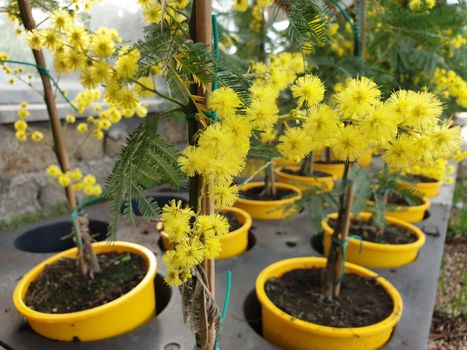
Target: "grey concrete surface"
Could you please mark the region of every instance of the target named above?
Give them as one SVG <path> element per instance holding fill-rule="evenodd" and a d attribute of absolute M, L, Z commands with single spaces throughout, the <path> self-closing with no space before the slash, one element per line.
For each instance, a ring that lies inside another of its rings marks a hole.
<path fill-rule="evenodd" d="M 14 239 L 22 232 L 34 226 L 34 224 L 0 235 L 0 319 L 0 340 L 14 350 L 73 350 L 77 349 L 96 350 L 127 350 L 131 349 L 160 350 L 192 349 L 193 344 L 190 331 L 182 321 L 180 307 L 180 298 L 177 290 L 173 289 L 172 297 L 166 309 L 151 322 L 128 334 L 102 341 L 86 343 L 67 343 L 51 341 L 33 333 L 14 308 L 11 297 L 15 285 L 22 275 L 50 254 L 34 254 L 17 251 L 13 245 Z M 218 303 L 222 305 L 225 289 L 225 278 L 227 270 L 232 272 L 232 285 L 233 291 L 226 321 L 224 325 L 220 349 L 225 350 L 260 350 L 276 349 L 251 328 L 246 320 L 243 309 L 245 299 L 254 288 L 256 277 L 263 268 L 276 261 L 290 257 L 319 255 L 310 245 L 311 236 L 306 215 L 304 213 L 289 222 L 281 223 L 274 221 L 254 221 L 254 234 L 256 238 L 256 245 L 241 256 L 226 260 L 216 262 Z M 396 286 L 404 299 L 404 310 L 402 318 L 385 350 L 426 350 L 444 242 L 445 234 L 452 196 L 453 187 L 442 186 L 440 195 L 434 199 L 430 210 L 431 216 L 419 225 L 428 232 L 426 243 L 415 262 L 402 268 L 377 271 Z M 134 226 L 123 223 L 118 239 L 137 242 L 149 247 L 156 253 L 159 264 L 157 272 L 164 273 L 164 267 L 161 262 L 161 251 L 157 243 L 159 238 L 152 228 L 151 224 L 140 221 Z M 107 217 L 107 203 L 91 206 L 88 211 L 91 218 L 103 219 Z M 439 235 L 431 235 L 430 232 L 439 232 Z M 56 221 L 63 218 L 56 218 L 48 222 Z"/>

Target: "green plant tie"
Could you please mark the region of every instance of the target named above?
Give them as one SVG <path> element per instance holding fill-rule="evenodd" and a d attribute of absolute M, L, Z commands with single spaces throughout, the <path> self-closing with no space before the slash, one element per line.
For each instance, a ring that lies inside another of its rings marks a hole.
<path fill-rule="evenodd" d="M 212 119 L 212 121 L 216 122 L 218 119 L 218 117 L 216 113 L 211 111 L 204 111 L 203 114 L 207 117 Z M 197 113 L 191 113 L 186 115 L 186 120 L 191 120 L 195 119 Z"/>
<path fill-rule="evenodd" d="M 27 62 L 7 59 L 3 60 L 0 60 L 0 63 L 5 63 L 18 64 L 28 66 L 35 67 L 39 73 L 46 76 L 50 79 L 57 90 L 60 94 L 71 107 L 78 113 L 78 109 L 69 98 L 65 95 L 64 91 L 60 88 L 57 82 L 50 73 L 49 68 L 45 67 L 35 64 Z"/>
<path fill-rule="evenodd" d="M 224 302 L 222 311 L 221 316 L 221 324 L 217 332 L 218 336 L 221 332 L 222 326 L 224 322 L 227 312 L 229 304 L 231 292 L 231 271 L 227 271 L 226 282 L 226 290 L 224 298 Z M 218 339 L 216 339 L 215 348 L 215 350 L 219 350 L 219 344 Z"/>
<path fill-rule="evenodd" d="M 339 284 L 340 283 L 344 280 L 345 272 L 345 264 L 347 260 L 347 248 L 350 239 L 356 239 L 360 240 L 359 253 L 360 254 L 362 253 L 363 247 L 363 240 L 361 236 L 357 235 L 351 235 L 344 241 L 338 240 L 340 239 L 333 238 L 333 242 L 341 247 L 342 261 L 341 271 L 338 280 Z"/>
<path fill-rule="evenodd" d="M 350 16 L 344 8 L 340 5 L 338 0 L 331 0 L 331 1 L 338 9 L 345 18 L 346 20 L 351 26 L 354 39 L 354 42 L 356 46 L 357 56 L 361 57 L 362 54 L 361 49 L 361 44 L 360 35 L 359 35 L 357 26 L 353 23 Z"/>
<path fill-rule="evenodd" d="M 71 218 L 74 229 L 74 234 L 77 245 L 79 250 L 82 250 L 82 243 L 81 238 L 78 233 L 79 230 L 78 225 L 76 218 L 83 215 L 84 213 L 83 208 L 88 205 L 95 202 L 100 201 L 104 199 L 104 195 L 100 195 L 98 196 L 89 198 L 89 199 L 83 201 L 77 205 L 71 213 Z"/>

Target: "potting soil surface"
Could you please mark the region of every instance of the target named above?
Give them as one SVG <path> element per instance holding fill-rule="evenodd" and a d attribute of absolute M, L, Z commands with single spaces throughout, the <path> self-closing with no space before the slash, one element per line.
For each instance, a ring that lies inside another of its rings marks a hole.
<path fill-rule="evenodd" d="M 31 283 L 25 297 L 25 303 L 34 310 L 47 313 L 66 313 L 80 311 L 102 305 L 120 297 L 135 287 L 145 276 L 147 269 L 146 263 L 142 257 L 136 254 L 111 252 L 99 254 L 97 257 L 102 271 L 95 274 L 93 278 L 83 276 L 80 272 L 77 259 L 65 258 L 53 264 L 47 265 L 37 279 Z"/>
<path fill-rule="evenodd" d="M 385 244 L 407 244 L 415 242 L 417 240 L 417 236 L 408 231 L 401 226 L 390 224 L 385 224 L 384 228 L 381 233 L 379 229 L 372 225 L 370 221 L 352 219 L 349 234 L 352 235 L 358 235 L 364 240 L 369 242 Z M 334 218 L 327 221 L 333 229 L 337 221 Z"/>
<path fill-rule="evenodd" d="M 380 322 L 389 316 L 393 308 L 393 302 L 381 285 L 376 282 L 374 278 L 367 278 L 351 274 L 346 276 L 341 286 L 339 298 L 329 300 L 323 297 L 321 280 L 323 269 L 295 269 L 278 278 L 274 277 L 268 280 L 265 285 L 266 293 L 273 303 L 283 311 L 296 318 L 321 325 L 341 328 L 360 327 L 366 326 Z"/>
<path fill-rule="evenodd" d="M 290 169 L 282 169 L 282 172 L 288 174 L 300 176 L 307 176 L 303 171 L 297 170 L 299 171 L 294 171 Z M 332 175 L 330 174 L 318 171 L 313 171 L 312 176 L 313 177 L 331 177 Z"/>
<path fill-rule="evenodd" d="M 288 198 L 298 195 L 295 191 L 289 189 L 277 188 L 275 195 L 267 195 L 263 192 L 265 187 L 255 187 L 244 191 L 240 191 L 241 198 L 249 199 L 251 200 L 266 201 L 279 200 Z"/>
<path fill-rule="evenodd" d="M 222 215 L 227 218 L 227 219 L 229 223 L 229 232 L 233 232 L 243 226 L 242 225 L 237 219 L 234 213 L 230 212 L 224 212 Z"/>

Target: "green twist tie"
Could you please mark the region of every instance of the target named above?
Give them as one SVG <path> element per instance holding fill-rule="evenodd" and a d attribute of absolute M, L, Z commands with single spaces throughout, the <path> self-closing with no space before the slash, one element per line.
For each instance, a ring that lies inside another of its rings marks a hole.
<path fill-rule="evenodd" d="M 211 111 L 204 111 L 203 113 L 206 117 L 211 118 L 213 122 L 214 122 L 218 121 L 218 117 L 216 113 Z M 195 119 L 197 113 L 189 113 L 191 114 L 186 114 L 186 120 L 191 120 Z"/>
<path fill-rule="evenodd" d="M 331 0 L 331 1 L 338 9 L 345 18 L 348 23 L 349 23 L 351 27 L 355 45 L 356 45 L 357 56 L 360 57 L 362 56 L 361 41 L 357 26 L 352 21 L 350 16 L 344 8 L 339 4 L 338 0 Z"/>
<path fill-rule="evenodd" d="M 350 239 L 356 239 L 360 240 L 359 253 L 360 254 L 362 253 L 363 247 L 363 240 L 361 236 L 357 235 L 351 235 L 344 241 L 338 240 L 340 239 L 333 238 L 333 242 L 341 247 L 342 259 L 342 263 L 340 277 L 339 275 L 338 282 L 340 283 L 344 280 L 345 272 L 345 264 L 347 260 L 347 248 Z"/>
<path fill-rule="evenodd" d="M 7 59 L 5 60 L 0 60 L 0 63 L 5 63 L 18 64 L 28 66 L 35 67 L 39 73 L 48 77 L 51 81 L 57 90 L 67 103 L 77 112 L 79 112 L 78 108 L 74 105 L 72 101 L 66 96 L 64 92 L 59 86 L 55 79 L 54 79 L 50 73 L 49 69 L 46 67 L 35 64 L 30 63 L 21 61 Z"/>

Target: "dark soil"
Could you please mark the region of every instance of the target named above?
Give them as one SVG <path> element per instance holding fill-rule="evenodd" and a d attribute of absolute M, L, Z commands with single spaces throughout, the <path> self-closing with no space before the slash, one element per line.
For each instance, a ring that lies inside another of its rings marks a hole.
<path fill-rule="evenodd" d="M 388 195 L 388 199 L 387 203 L 390 205 L 405 206 L 416 206 L 421 205 L 425 202 L 420 198 L 414 196 L 409 200 L 403 197 L 392 193 Z M 370 200 L 374 201 L 374 197 L 372 196 L 371 195 Z"/>
<path fill-rule="evenodd" d="M 69 313 L 88 309 L 102 305 L 122 296 L 139 284 L 146 274 L 147 268 L 145 260 L 137 254 L 112 252 L 97 255 L 102 272 L 96 274 L 93 279 L 83 277 L 79 270 L 76 259 L 66 258 L 60 260 L 56 263 L 46 266 L 43 271 L 35 281 L 31 283 L 26 294 L 25 301 L 26 305 L 35 310 L 46 313 Z"/>
<path fill-rule="evenodd" d="M 390 315 L 393 309 L 393 302 L 382 287 L 372 278 L 366 278 L 355 275 L 347 275 L 342 285 L 339 298 L 331 301 L 324 298 L 321 285 L 322 269 L 296 269 L 285 273 L 281 278 L 272 278 L 267 281 L 265 287 L 266 293 L 273 303 L 282 310 L 293 317 L 320 325 L 343 328 L 367 326 L 382 321 Z"/>
<path fill-rule="evenodd" d="M 382 233 L 368 221 L 362 220 L 352 219 L 350 229 L 349 235 L 356 235 L 361 236 L 364 241 L 386 244 L 408 244 L 416 241 L 417 237 L 398 225 L 386 224 Z M 328 222 L 331 228 L 334 228 L 336 223 L 336 219 L 330 219 Z"/>
<path fill-rule="evenodd" d="M 429 350 L 462 350 L 467 348 L 467 315 L 463 314 L 454 316 L 449 314 L 435 311 L 433 315 L 430 337 L 429 338 Z"/>
<path fill-rule="evenodd" d="M 298 171 L 294 171 L 290 169 L 282 169 L 281 171 L 284 173 L 294 175 L 303 176 L 307 176 L 300 168 Z M 312 177 L 331 177 L 332 175 L 323 172 L 317 171 L 313 171 L 311 178 Z"/>
<path fill-rule="evenodd" d="M 293 197 L 297 195 L 295 191 L 287 189 L 280 188 L 276 188 L 276 192 L 274 196 L 263 194 L 264 187 L 255 187 L 244 191 L 240 191 L 240 196 L 247 199 L 254 200 L 259 200 L 268 201 L 279 200 Z"/>
<path fill-rule="evenodd" d="M 222 215 L 227 218 L 228 221 L 230 226 L 229 232 L 232 232 L 238 229 L 243 226 L 237 219 L 234 212 L 223 212 Z"/>
<path fill-rule="evenodd" d="M 421 175 L 410 175 L 410 179 L 411 178 L 416 181 L 426 183 L 434 183 L 438 182 L 438 180 L 428 177 Z"/>

